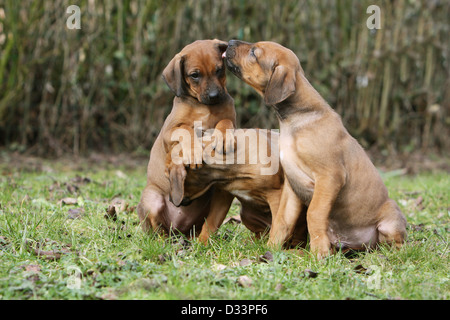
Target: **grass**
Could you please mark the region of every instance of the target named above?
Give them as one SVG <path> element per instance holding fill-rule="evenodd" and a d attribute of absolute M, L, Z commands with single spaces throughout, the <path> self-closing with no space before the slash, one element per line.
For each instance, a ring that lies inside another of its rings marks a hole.
<path fill-rule="evenodd" d="M 391 195 L 399 204 L 405 213 L 409 222 L 407 243 L 399 250 L 384 247 L 371 253 L 359 253 L 347 258 L 341 252 L 319 262 L 305 251 L 302 256 L 290 251 L 270 250 L 264 240 L 255 240 L 242 224 L 224 224 L 207 247 L 182 238 L 162 238 L 154 234 L 144 234 L 140 228 L 134 207 L 138 202 L 145 183 L 145 164 L 129 168 L 108 164 L 86 164 L 74 167 L 63 163 L 40 162 L 34 166 L 1 165 L 0 192 L 0 299 L 333 299 L 449 299 L 449 269 L 448 248 L 450 179 L 448 173 L 426 173 L 413 176 L 383 175 Z M 118 213 L 115 219 L 104 217 L 109 205 L 115 205 Z M 258 261 L 268 250 L 274 256 L 267 262 Z M 236 215 L 240 208 L 234 204 L 229 215 Z M 242 284 L 242 276 L 250 277 L 251 285 Z"/>

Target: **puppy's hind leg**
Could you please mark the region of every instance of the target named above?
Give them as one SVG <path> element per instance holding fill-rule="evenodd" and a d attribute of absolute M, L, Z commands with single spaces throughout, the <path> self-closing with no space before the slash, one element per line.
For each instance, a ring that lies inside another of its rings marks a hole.
<path fill-rule="evenodd" d="M 377 228 L 378 232 L 378 243 L 388 243 L 394 245 L 398 248 L 401 247 L 407 236 L 406 229 L 406 219 L 400 210 L 397 204 L 392 200 L 390 199 L 384 203 L 379 210 L 378 214 L 380 218 L 380 221 Z"/>
<path fill-rule="evenodd" d="M 198 239 L 200 242 L 206 245 L 211 234 L 212 234 L 218 230 L 227 214 L 231 206 L 234 196 L 226 191 L 216 189 L 213 193 L 211 201 L 211 206 L 208 214 L 202 227 L 201 233 L 199 234 Z"/>
<path fill-rule="evenodd" d="M 145 188 L 142 195 L 141 199 L 137 207 L 137 211 L 138 215 L 140 221 L 144 232 L 149 232 L 150 228 L 154 230 L 154 231 L 158 230 L 161 225 L 165 208 L 165 201 L 163 196 L 155 191 L 147 188 Z"/>

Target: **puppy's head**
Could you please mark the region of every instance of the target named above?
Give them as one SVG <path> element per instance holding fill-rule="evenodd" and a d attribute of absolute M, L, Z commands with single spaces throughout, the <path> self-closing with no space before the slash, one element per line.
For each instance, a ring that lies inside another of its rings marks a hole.
<path fill-rule="evenodd" d="M 282 102 L 295 92 L 296 80 L 296 72 L 301 70 L 300 63 L 296 55 L 290 50 L 274 42 L 263 42 L 251 43 L 235 40 L 230 40 L 226 51 L 224 55 L 228 69 L 238 77 L 254 88 L 263 97 L 267 105 L 273 105 Z"/>
<path fill-rule="evenodd" d="M 162 76 L 169 87 L 178 97 L 185 96 L 191 96 L 195 98 L 202 104 L 211 105 L 221 103 L 227 97 L 225 68 L 222 56 L 228 46 L 227 42 L 216 40 L 198 40 L 184 47 L 182 51 L 175 56 L 164 70 Z"/>

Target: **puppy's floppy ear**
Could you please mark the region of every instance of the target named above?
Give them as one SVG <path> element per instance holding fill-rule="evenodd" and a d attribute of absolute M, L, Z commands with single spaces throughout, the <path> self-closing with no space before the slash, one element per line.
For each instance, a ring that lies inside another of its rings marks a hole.
<path fill-rule="evenodd" d="M 278 65 L 274 70 L 265 90 L 264 100 L 267 105 L 273 105 L 282 102 L 294 93 L 296 88 L 296 82 L 295 71 L 287 67 L 282 65 Z"/>
<path fill-rule="evenodd" d="M 181 205 L 184 195 L 184 184 L 187 173 L 185 168 L 183 164 L 178 165 L 172 165 L 169 169 L 170 192 L 170 201 L 177 207 Z"/>
<path fill-rule="evenodd" d="M 220 53 L 221 56 L 226 50 L 228 46 L 228 42 L 223 41 L 216 39 L 213 40 L 216 42 L 216 46 Z"/>
<path fill-rule="evenodd" d="M 187 85 L 184 79 L 184 66 L 185 56 L 183 55 L 177 54 L 169 63 L 162 73 L 162 77 L 170 89 L 174 92 L 177 97 L 179 97 L 185 94 Z"/>

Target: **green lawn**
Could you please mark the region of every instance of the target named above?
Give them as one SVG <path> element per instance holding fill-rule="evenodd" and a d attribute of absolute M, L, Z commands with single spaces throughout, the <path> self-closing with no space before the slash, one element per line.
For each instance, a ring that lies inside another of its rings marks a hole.
<path fill-rule="evenodd" d="M 77 166 L 70 166 L 63 162 L 38 162 L 39 165 L 19 166 L 9 163 L 0 166 L 0 299 L 449 299 L 449 259 L 448 254 L 450 178 L 448 173 L 440 172 L 412 176 L 396 175 L 394 171 L 383 175 L 391 195 L 399 204 L 408 219 L 408 242 L 399 250 L 385 248 L 369 253 L 360 253 L 348 258 L 340 253 L 319 261 L 305 252 L 302 256 L 290 251 L 270 251 L 264 240 L 255 240 L 242 224 L 228 222 L 212 237 L 210 245 L 206 247 L 196 242 L 178 238 L 165 239 L 153 234 L 144 234 L 140 228 L 135 208 L 145 183 L 146 164 L 129 168 L 111 165 L 87 163 Z M 116 217 L 107 218 L 107 208 L 115 204 Z M 229 215 L 237 215 L 240 207 L 234 204 Z M 260 258 L 268 251 L 265 258 Z"/>

